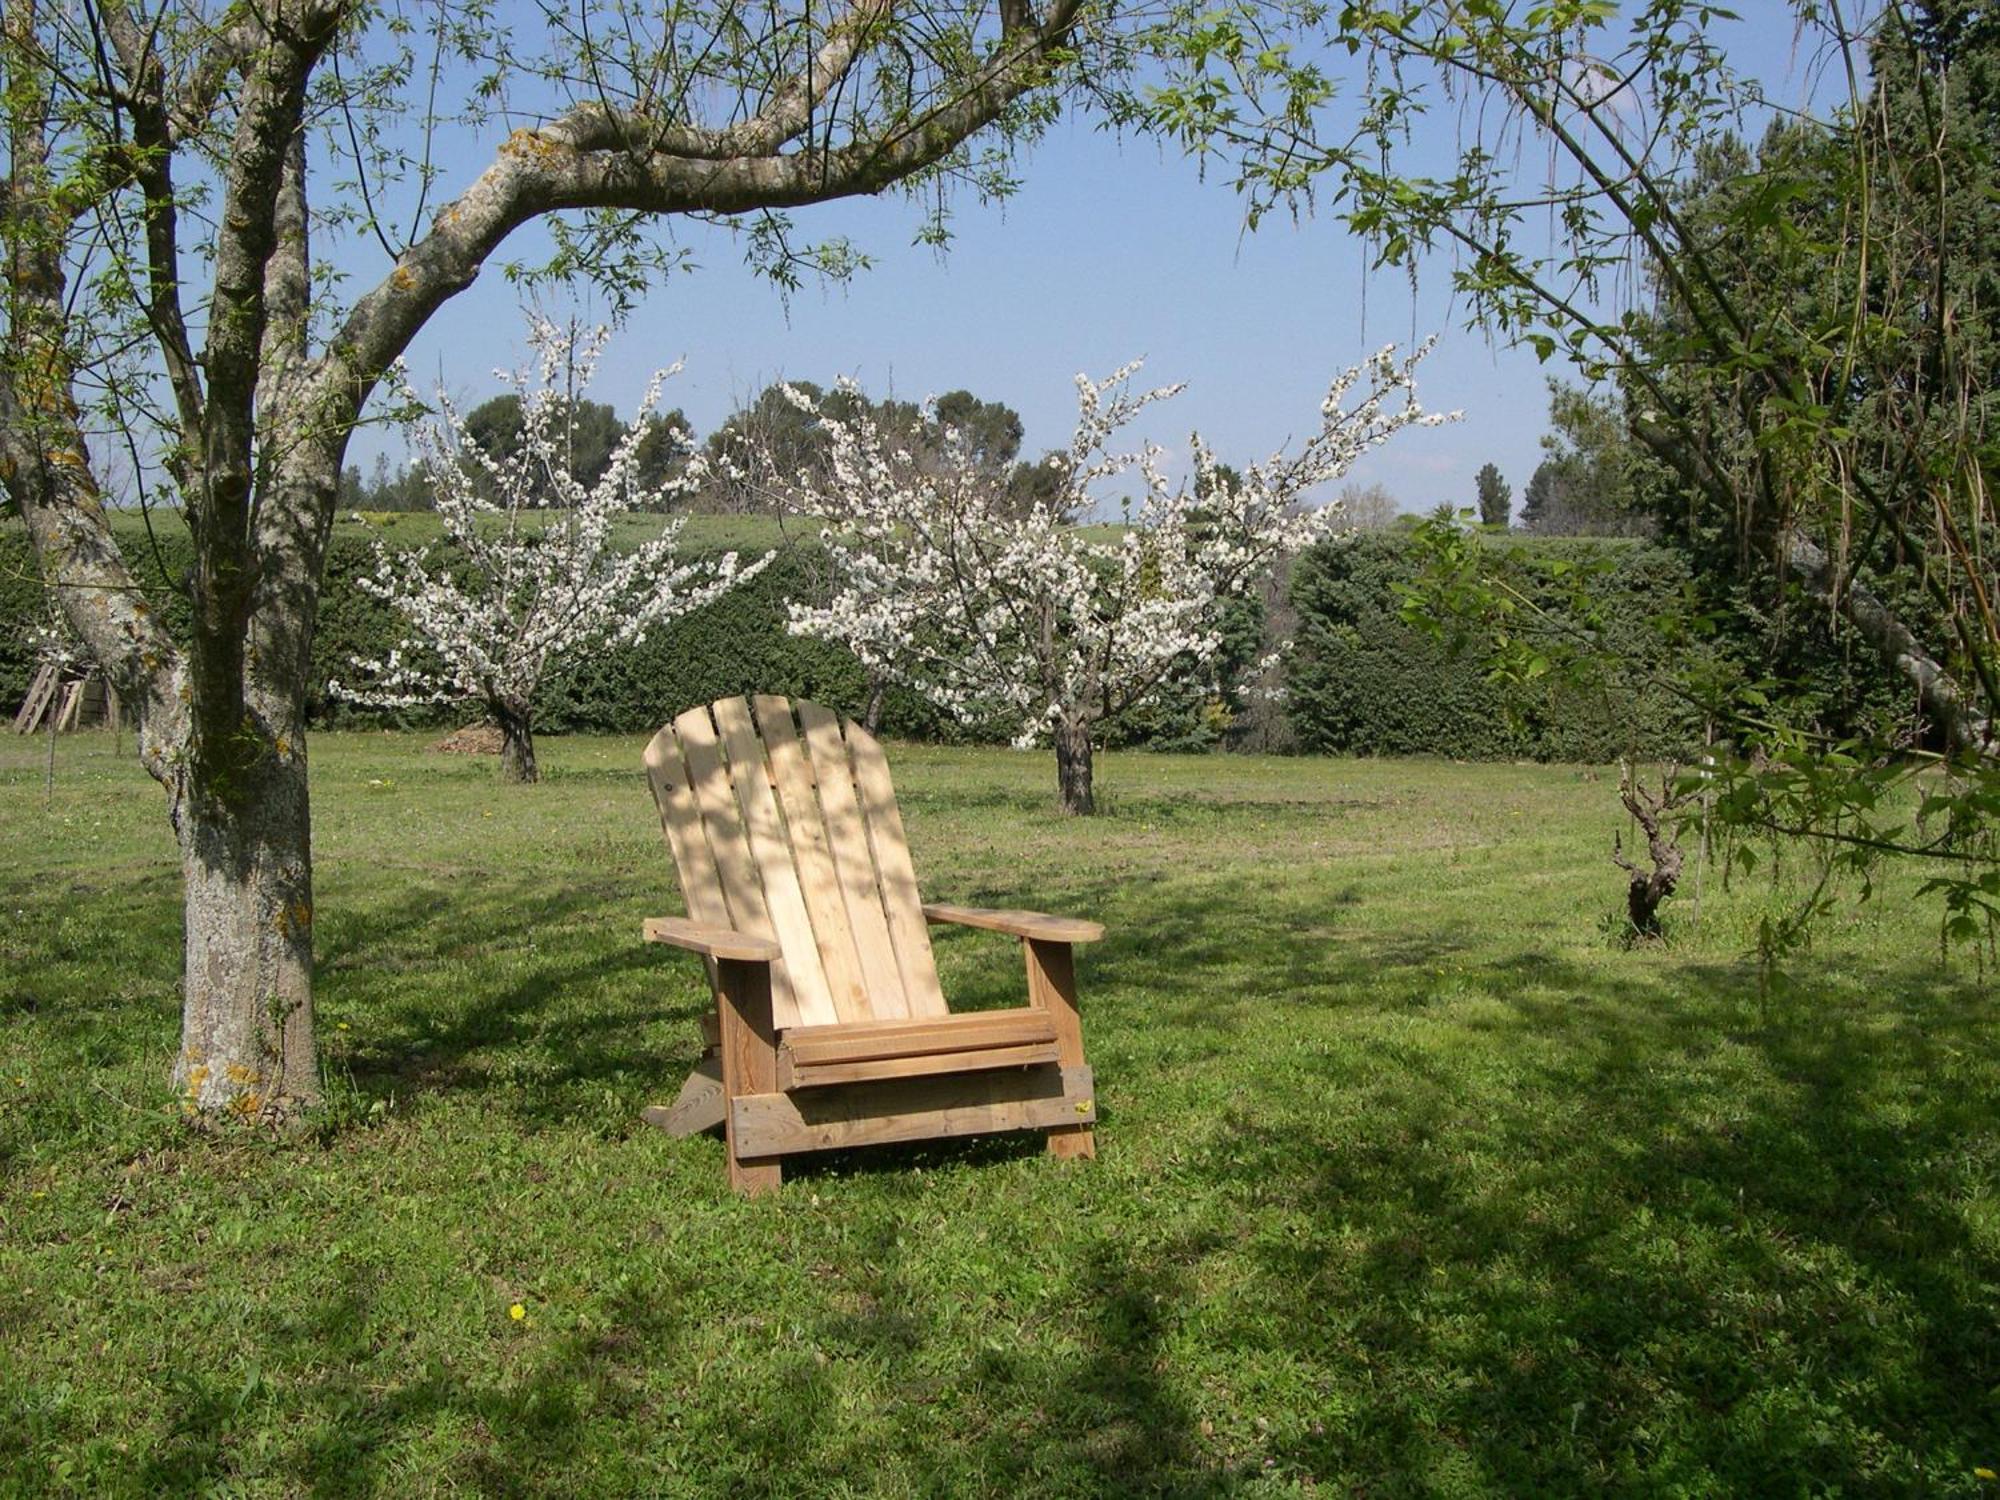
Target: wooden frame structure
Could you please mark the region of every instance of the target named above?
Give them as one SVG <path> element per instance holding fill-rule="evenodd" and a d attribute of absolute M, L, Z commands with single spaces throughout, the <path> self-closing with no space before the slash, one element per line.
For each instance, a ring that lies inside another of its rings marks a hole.
<path fill-rule="evenodd" d="M 52 718 L 56 732 L 65 732 L 82 727 L 86 723 L 103 723 L 114 730 L 121 726 L 120 702 L 102 675 L 93 668 L 76 677 L 66 677 L 59 667 L 44 664 L 37 672 L 13 723 L 16 734 L 33 733 Z"/>
<path fill-rule="evenodd" d="M 701 955 L 717 1002 L 709 1057 L 690 1075 L 675 1106 L 647 1109 L 647 1121 L 679 1135 L 722 1126 L 732 1187 L 745 1194 L 775 1189 L 787 1155 L 849 1146 L 1021 1129 L 1046 1130 L 1051 1155 L 1093 1157 L 1093 1083 L 1083 1050 L 1071 945 L 1101 938 L 1101 924 L 1031 913 L 921 903 L 886 761 L 874 737 L 820 705 L 761 695 L 731 698 L 680 715 L 648 744 L 644 762 L 690 915 L 648 919 L 643 936 Z M 1008 1010 L 952 1014 L 939 985 L 926 923 L 952 923 L 1015 936 L 1024 946 L 1028 1004 Z"/>

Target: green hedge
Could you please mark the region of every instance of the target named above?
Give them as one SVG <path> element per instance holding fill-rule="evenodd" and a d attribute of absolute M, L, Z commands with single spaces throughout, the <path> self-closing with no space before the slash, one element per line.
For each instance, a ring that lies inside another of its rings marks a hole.
<path fill-rule="evenodd" d="M 1367 534 L 1312 549 L 1294 568 L 1291 597 L 1299 618 L 1296 649 L 1287 680 L 1289 712 L 1302 749 L 1374 755 L 1425 753 L 1464 759 L 1526 759 L 1602 762 L 1631 751 L 1651 757 L 1683 751 L 1701 738 L 1698 719 L 1683 703 L 1658 689 L 1616 693 L 1564 685 L 1511 697 L 1487 678 L 1473 651 L 1454 655 L 1444 644 L 1402 623 L 1396 586 L 1413 577 L 1411 542 L 1399 534 Z M 1667 649 L 1652 620 L 1661 605 L 1678 602 L 1689 575 L 1680 554 L 1633 541 L 1554 539 L 1532 544 L 1533 554 L 1609 562 L 1597 591 L 1605 599 L 1605 634 L 1621 651 L 1642 662 L 1661 662 Z"/>
<path fill-rule="evenodd" d="M 1544 680 L 1511 696 L 1487 679 L 1474 650 L 1456 656 L 1438 641 L 1401 623 L 1398 587 L 1414 576 L 1411 538 L 1392 533 L 1365 535 L 1313 549 L 1295 566 L 1290 597 L 1299 619 L 1287 686 L 1290 719 L 1302 750 L 1364 754 L 1428 753 L 1467 759 L 1509 758 L 1601 762 L 1632 752 L 1644 757 L 1686 755 L 1703 739 L 1700 711 L 1645 677 L 1688 674 L 1780 682 L 1772 711 L 1829 734 L 1884 737 L 1908 708 L 1906 688 L 1847 627 L 1814 601 L 1797 597 L 1775 616 L 1741 593 L 1710 604 L 1706 613 L 1718 633 L 1690 642 L 1685 626 L 1697 580 L 1686 552 L 1630 539 L 1506 537 L 1492 543 L 1512 583 L 1532 598 L 1553 588 L 1546 565 L 1560 561 L 1589 572 L 1604 637 L 1637 671 L 1591 691 Z M 1891 601 L 1919 630 L 1943 631 L 1921 599 L 1896 594 Z"/>
<path fill-rule="evenodd" d="M 640 646 L 587 656 L 550 675 L 538 703 L 537 726 L 547 731 L 643 732 L 688 708 L 739 692 L 767 692 L 812 698 L 854 716 L 865 709 L 868 683 L 860 664 L 842 648 L 790 635 L 785 628 L 786 602 L 815 588 L 821 563 L 812 545 L 784 545 L 775 528 L 763 523 L 697 517 L 682 535 L 692 555 L 777 548 L 778 555 L 763 573 L 706 609 L 651 633 Z M 374 569 L 373 528 L 343 521 L 329 544 L 307 707 L 315 723 L 424 725 L 465 720 L 471 708 L 389 711 L 363 708 L 327 695 L 329 678 L 354 678 L 353 659 L 382 658 L 401 634 L 394 613 L 355 584 Z M 44 618 L 41 588 L 24 532 L 17 524 L 0 528 L 0 704 L 19 704 L 35 670 L 26 631 Z M 164 521 L 151 536 L 135 517 L 119 516 L 115 526 L 122 549 L 156 599 L 170 629 L 183 637 L 189 611 L 184 583 L 194 561 L 191 540 L 179 525 Z M 933 740 L 964 739 L 965 729 L 914 694 L 893 688 L 884 699 L 882 728 L 894 736 Z M 395 544 L 420 545 L 439 534 L 434 516 L 378 518 Z"/>
<path fill-rule="evenodd" d="M 1397 534 L 1372 534 L 1316 548 L 1296 562 L 1290 588 L 1298 644 L 1287 674 L 1288 714 L 1301 749 L 1317 752 L 1602 761 L 1627 753 L 1670 755 L 1700 740 L 1700 727 L 1691 710 L 1658 689 L 1608 701 L 1603 694 L 1563 689 L 1508 701 L 1469 655 L 1457 658 L 1400 622 L 1395 585 L 1411 577 L 1410 540 Z M 626 650 L 596 653 L 570 664 L 545 683 L 537 724 L 548 731 L 643 732 L 690 707 L 749 690 L 811 697 L 854 715 L 866 706 L 866 677 L 849 652 L 786 633 L 785 601 L 816 591 L 825 559 L 814 546 L 793 544 L 754 581 Z M 352 659 L 383 656 L 399 635 L 394 615 L 355 585 L 373 566 L 372 527 L 343 521 L 331 540 L 308 708 L 320 724 L 462 721 L 469 710 L 389 714 L 327 699 L 327 678 L 352 675 Z M 1661 604 L 1677 604 L 1690 575 L 1682 553 L 1632 541 L 1552 539 L 1527 544 L 1534 555 L 1609 562 L 1600 584 L 1609 636 L 1637 660 L 1662 661 L 1667 649 L 1652 617 Z M 1728 640 L 1710 648 L 1797 683 L 1833 722 L 1892 707 L 1898 690 L 1865 654 L 1826 632 L 1823 612 L 1801 611 L 1780 652 Z M 1240 689 L 1189 686 L 1146 713 L 1107 729 L 1104 743 L 1200 750 L 1229 741 Z M 0 705 L 18 704 L 34 670 L 25 630 L 44 616 L 39 582 L 20 526 L 0 526 Z M 150 536 L 134 517 L 116 520 L 121 545 L 177 633 L 185 625 L 192 546 L 183 529 L 163 524 Z M 905 690 L 892 690 L 884 700 L 883 729 L 899 737 L 948 741 L 984 738 Z M 683 535 L 691 552 L 756 551 L 782 540 L 770 523 L 698 517 Z M 1264 610 L 1247 604 L 1232 614 L 1226 679 L 1260 654 Z M 435 517 L 407 516 L 388 521 L 390 539 L 414 546 L 437 536 Z"/>

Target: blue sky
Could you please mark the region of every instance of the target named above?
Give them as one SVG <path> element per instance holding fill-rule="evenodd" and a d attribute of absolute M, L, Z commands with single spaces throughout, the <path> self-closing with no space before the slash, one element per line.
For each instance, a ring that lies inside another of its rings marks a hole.
<path fill-rule="evenodd" d="M 672 232 L 696 267 L 663 282 L 609 348 L 592 394 L 628 416 L 652 369 L 684 357 L 687 368 L 665 393 L 705 433 L 773 378 L 856 377 L 869 392 L 913 399 L 962 386 L 1021 411 L 1029 453 L 1065 442 L 1075 410 L 1072 377 L 1145 355 L 1148 383 L 1189 382 L 1147 431 L 1178 453 L 1193 428 L 1230 461 L 1248 461 L 1311 431 L 1327 380 L 1373 348 L 1437 332 L 1440 342 L 1419 376 L 1426 406 L 1465 413 L 1457 425 L 1405 432 L 1354 469 L 1353 481 L 1382 483 L 1406 510 L 1473 502 L 1473 476 L 1483 462 L 1496 462 L 1518 495 L 1537 462 L 1545 424 L 1547 367 L 1472 330 L 1450 298 L 1448 265 L 1426 265 L 1414 290 L 1402 272 L 1369 274 L 1365 248 L 1332 221 L 1269 219 L 1247 233 L 1240 201 L 1220 175 L 1204 183 L 1193 162 L 1144 141 L 1118 140 L 1079 116 L 1059 125 L 1024 158 L 1019 193 L 999 204 L 958 203 L 948 253 L 912 245 L 918 210 L 896 196 L 802 209 L 796 218 L 803 237 L 849 236 L 876 261 L 845 286 L 807 287 L 787 300 L 748 270 L 726 230 L 680 223 Z M 497 388 L 490 371 L 523 360 L 521 293 L 490 268 L 481 282 L 446 306 L 409 352 L 413 379 L 473 400 Z M 1756 0 L 1724 36 L 1735 64 L 1781 93 L 1800 91 L 1790 11 L 1772 0 Z M 358 434 L 355 461 L 403 451 L 392 432 Z M 467 182 L 493 145 L 447 178 Z"/>

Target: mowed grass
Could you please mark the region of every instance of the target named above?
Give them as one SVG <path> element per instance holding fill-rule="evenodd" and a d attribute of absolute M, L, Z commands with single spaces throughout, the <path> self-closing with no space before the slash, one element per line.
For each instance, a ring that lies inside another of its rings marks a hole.
<path fill-rule="evenodd" d="M 1681 900 L 1670 946 L 1626 952 L 1606 935 L 1623 880 L 1606 856 L 1621 821 L 1612 780 L 1571 768 L 1108 755 L 1100 768 L 1108 815 L 1080 823 L 1055 816 L 1047 756 L 895 746 L 890 753 L 927 895 L 1100 916 L 1111 932 L 1079 965 L 1102 1124 L 1095 1164 L 1054 1164 L 1023 1138 L 842 1155 L 798 1174 L 771 1200 L 730 1198 L 717 1142 L 669 1139 L 637 1123 L 697 1057 L 698 963 L 636 940 L 642 916 L 680 908 L 631 739 L 548 741 L 539 789 L 498 787 L 490 763 L 424 753 L 416 736 L 315 737 L 321 1023 L 331 1102 L 312 1127 L 285 1137 L 197 1131 L 164 1094 L 177 1029 L 178 885 L 161 796 L 103 734 L 64 739 L 52 807 L 43 808 L 40 742 L 0 745 L 0 1476 L 10 1493 L 882 1495 L 1169 1494 L 2000 1494 L 1977 1470 L 2000 1462 L 2000 1080 L 1991 992 L 1966 960 L 1944 968 L 1912 873 L 1827 926 L 1784 990 L 1765 995 L 1745 954 L 1755 922 L 1785 891 L 1706 873 L 1699 929 Z M 940 967 L 958 1004 L 1016 1004 L 1021 964 L 1008 939 L 940 933 Z"/>

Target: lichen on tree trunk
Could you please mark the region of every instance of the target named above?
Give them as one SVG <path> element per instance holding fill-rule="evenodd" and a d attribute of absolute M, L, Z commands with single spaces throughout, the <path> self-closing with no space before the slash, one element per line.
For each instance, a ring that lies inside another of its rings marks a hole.
<path fill-rule="evenodd" d="M 319 1088 L 313 1036 L 312 959 L 313 907 L 306 761 L 302 743 L 276 745 L 245 771 L 226 799 L 190 786 L 179 799 L 177 818 L 185 891 L 185 975 L 182 1046 L 173 1073 L 173 1085 L 190 1110 L 231 1112 L 246 1117 L 278 1118 L 316 1100 Z"/>

